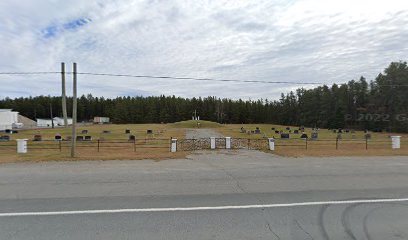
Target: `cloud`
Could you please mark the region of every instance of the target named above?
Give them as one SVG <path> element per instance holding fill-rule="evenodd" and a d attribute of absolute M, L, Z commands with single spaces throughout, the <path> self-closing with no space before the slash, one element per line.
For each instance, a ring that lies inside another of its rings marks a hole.
<path fill-rule="evenodd" d="M 72 63 L 77 61 L 79 71 L 89 72 L 207 78 L 237 79 L 248 80 L 340 83 L 363 76 L 371 80 L 392 61 L 404 60 L 408 54 L 408 2 L 395 0 L 384 1 L 318 0 L 298 0 L 218 1 L 206 2 L 198 1 L 122 0 L 118 1 L 98 0 L 81 1 L 43 0 L 24 2 L 5 0 L 0 2 L 0 72 L 17 71 L 59 71 L 60 62 Z M 256 99 L 261 98 L 278 99 L 281 93 L 293 90 L 296 86 L 288 85 L 212 82 L 200 82 L 177 80 L 135 79 L 104 77 L 96 77 L 81 75 L 79 79 L 80 92 L 99 96 L 138 95 L 174 95 L 186 97 L 201 96 L 213 96 Z M 11 96 L 48 94 L 59 95 L 60 75 L 42 76 L 1 76 L 0 81 L 2 88 L 0 97 Z"/>

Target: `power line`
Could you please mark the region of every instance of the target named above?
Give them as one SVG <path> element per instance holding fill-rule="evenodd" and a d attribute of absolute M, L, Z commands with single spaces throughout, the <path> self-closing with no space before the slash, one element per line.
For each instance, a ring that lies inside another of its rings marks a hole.
<path fill-rule="evenodd" d="M 185 80 L 202 81 L 225 82 L 231 82 L 254 83 L 277 84 L 284 84 L 305 85 L 327 85 L 327 83 L 313 82 L 305 82 L 283 81 L 273 81 L 251 80 L 225 79 L 205 78 L 183 77 L 164 76 L 144 75 L 120 74 L 103 73 L 81 72 L 76 73 L 79 75 L 106 76 L 113 77 L 145 78 L 156 79 L 162 79 Z M 0 72 L 0 75 L 38 75 L 57 74 L 61 74 L 61 72 Z M 408 85 L 387 84 L 385 85 L 381 85 L 379 86 L 396 87 L 408 87 Z M 67 74 L 74 74 L 71 72 L 64 72 Z"/>
<path fill-rule="evenodd" d="M 85 75 L 104 76 L 121 77 L 142 78 L 164 79 L 185 80 L 206 81 L 228 82 L 234 82 L 255 83 L 259 83 L 280 84 L 321 84 L 323 83 L 311 82 L 301 82 L 279 81 L 270 81 L 252 80 L 248 80 L 226 79 L 221 79 L 205 78 L 183 77 L 162 76 L 142 75 L 119 74 L 101 73 L 93 73 L 86 72 L 82 73 L 78 73 L 78 74 Z"/>
<path fill-rule="evenodd" d="M 185 80 L 204 81 L 227 82 L 232 82 L 255 83 L 279 84 L 295 84 L 299 85 L 304 84 L 309 84 L 313 85 L 322 84 L 324 83 L 312 82 L 302 82 L 280 81 L 273 81 L 251 80 L 225 79 L 204 78 L 184 77 L 163 76 L 145 75 L 118 74 L 104 73 L 79 72 L 78 72 L 77 74 L 80 75 L 106 76 L 115 77 L 121 77 L 140 78 L 163 79 Z M 59 74 L 62 72 L 0 72 L 0 75 L 31 75 L 52 74 Z M 72 74 L 72 72 L 66 72 L 66 74 Z"/>

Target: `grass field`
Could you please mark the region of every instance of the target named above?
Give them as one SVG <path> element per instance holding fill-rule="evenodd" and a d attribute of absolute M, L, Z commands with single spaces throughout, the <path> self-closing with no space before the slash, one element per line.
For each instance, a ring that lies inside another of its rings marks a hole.
<path fill-rule="evenodd" d="M 89 125 L 77 127 L 77 135 L 84 136 L 92 136 L 92 141 L 78 143 L 78 148 L 75 160 L 90 160 L 95 159 L 99 160 L 122 159 L 167 159 L 185 157 L 185 152 L 169 153 L 169 146 L 170 138 L 183 138 L 185 135 L 185 129 L 174 127 L 173 124 L 127 124 L 123 125 L 109 124 L 104 125 Z M 16 141 L 4 142 L 0 142 L 0 162 L 33 161 L 42 160 L 73 160 L 70 156 L 70 141 L 63 141 L 59 142 L 54 140 L 56 134 L 60 134 L 64 140 L 71 135 L 71 128 L 55 128 L 53 129 L 44 129 L 22 130 L 19 133 L 10 135 L 12 140 L 19 139 L 26 139 L 33 140 L 34 135 L 41 135 L 43 141 L 37 142 L 29 141 L 28 154 L 16 154 Z M 136 142 L 129 141 L 129 135 L 135 135 Z M 100 146 L 98 151 L 98 139 L 103 139 L 99 144 Z M 82 134 L 82 130 L 87 130 L 88 134 Z M 130 130 L 130 134 L 125 133 L 126 129 Z M 152 130 L 151 134 L 147 134 L 147 130 Z M 104 133 L 104 131 L 109 131 L 109 133 Z"/>
<path fill-rule="evenodd" d="M 77 135 L 86 135 L 92 137 L 92 141 L 85 141 L 78 144 L 77 158 L 70 158 L 70 141 L 54 141 L 55 134 L 60 134 L 64 140 L 71 135 L 71 128 L 39 129 L 23 130 L 16 134 L 11 134 L 12 141 L 6 142 L 0 142 L 0 162 L 59 160 L 89 160 L 134 159 L 168 159 L 185 157 L 189 152 L 169 153 L 170 137 L 181 139 L 185 138 L 186 129 L 197 128 L 210 128 L 226 136 L 234 138 L 259 139 L 266 139 L 273 136 L 276 140 L 276 149 L 273 153 L 280 155 L 296 157 L 307 156 L 363 156 L 386 155 L 408 155 L 408 134 L 371 133 L 372 138 L 366 143 L 363 131 L 355 131 L 353 140 L 352 133 L 342 133 L 342 139 L 336 143 L 337 134 L 325 129 L 319 130 L 319 139 L 306 141 L 299 138 L 301 134 L 291 134 L 291 140 L 281 140 L 279 135 L 274 130 L 288 132 L 287 126 L 267 124 L 222 124 L 206 121 L 200 121 L 199 127 L 196 121 L 185 121 L 172 124 L 132 124 L 118 125 L 114 124 L 102 125 L 83 125 L 77 127 Z M 16 154 L 16 139 L 33 139 L 35 135 L 41 135 L 43 141 L 39 142 L 30 141 L 28 154 Z M 401 149 L 392 150 L 389 135 L 401 135 Z M 261 134 L 246 134 L 259 127 Z M 306 128 L 305 132 L 310 137 L 312 132 L 312 128 Z M 137 141 L 129 141 L 129 135 L 135 135 Z M 88 134 L 83 134 L 82 130 L 87 130 Z M 242 133 L 241 128 L 245 128 L 246 132 Z M 125 133 L 126 129 L 130 130 L 130 134 Z M 291 126 L 292 130 L 298 128 Z M 146 132 L 151 129 L 151 133 Z"/>

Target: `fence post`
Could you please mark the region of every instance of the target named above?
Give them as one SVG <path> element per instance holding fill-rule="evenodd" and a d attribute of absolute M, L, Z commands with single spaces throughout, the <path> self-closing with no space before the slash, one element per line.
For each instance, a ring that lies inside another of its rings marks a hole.
<path fill-rule="evenodd" d="M 366 150 L 368 150 L 368 138 L 366 136 L 365 141 L 366 145 L 365 143 L 366 146 Z"/>
<path fill-rule="evenodd" d="M 225 147 L 226 149 L 230 149 L 231 147 L 231 137 L 225 137 Z"/>
<path fill-rule="evenodd" d="M 211 149 L 215 149 L 216 148 L 216 144 L 215 137 L 210 137 L 210 147 Z"/>
<path fill-rule="evenodd" d="M 134 152 L 136 152 L 136 137 L 134 140 L 133 138 L 133 142 Z"/>
<path fill-rule="evenodd" d="M 177 139 L 172 139 L 171 142 L 171 152 L 177 152 Z"/>
<path fill-rule="evenodd" d="M 305 138 L 305 147 L 307 151 L 308 148 L 308 138 Z"/>
<path fill-rule="evenodd" d="M 60 140 L 59 142 L 58 140 L 59 145 L 59 149 L 60 153 L 62 150 L 62 146 L 60 145 L 62 145 Z"/>
<path fill-rule="evenodd" d="M 336 137 L 336 150 L 338 150 L 338 143 L 339 139 L 340 138 Z"/>
<path fill-rule="evenodd" d="M 275 142 L 274 138 L 268 138 L 269 148 L 269 150 L 274 151 L 275 149 Z"/>
<path fill-rule="evenodd" d="M 248 151 L 250 148 L 250 139 L 248 137 Z"/>
<path fill-rule="evenodd" d="M 100 139 L 98 139 L 97 142 L 97 150 L 99 153 L 100 149 Z"/>
<path fill-rule="evenodd" d="M 392 149 L 400 149 L 400 140 L 401 136 L 391 136 L 392 144 Z"/>

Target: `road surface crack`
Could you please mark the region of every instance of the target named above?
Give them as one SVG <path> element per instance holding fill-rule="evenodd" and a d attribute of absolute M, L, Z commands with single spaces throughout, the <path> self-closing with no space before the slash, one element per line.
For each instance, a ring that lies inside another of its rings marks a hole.
<path fill-rule="evenodd" d="M 298 228 L 300 229 L 307 234 L 310 238 L 310 239 L 314 240 L 314 239 L 308 231 L 307 232 L 295 218 L 294 221 Z"/>

